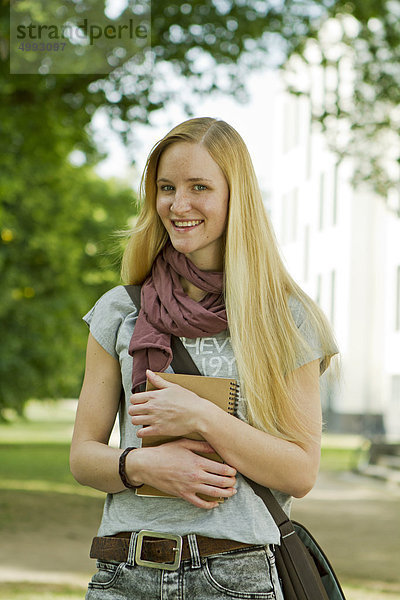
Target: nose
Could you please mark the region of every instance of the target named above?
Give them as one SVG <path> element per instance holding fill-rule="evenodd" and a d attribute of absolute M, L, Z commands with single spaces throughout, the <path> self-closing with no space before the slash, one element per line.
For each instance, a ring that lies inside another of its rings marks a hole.
<path fill-rule="evenodd" d="M 188 194 L 188 193 L 183 190 L 176 189 L 173 201 L 170 207 L 170 211 L 177 215 L 187 213 L 191 208 L 190 200 Z"/>

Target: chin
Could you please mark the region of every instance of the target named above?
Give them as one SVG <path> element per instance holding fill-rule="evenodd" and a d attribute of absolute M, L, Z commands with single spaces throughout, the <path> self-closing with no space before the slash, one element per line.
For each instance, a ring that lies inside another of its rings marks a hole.
<path fill-rule="evenodd" d="M 184 254 L 188 254 L 193 252 L 197 249 L 194 245 L 183 240 L 177 240 L 170 237 L 170 241 L 174 248 L 179 252 Z"/>

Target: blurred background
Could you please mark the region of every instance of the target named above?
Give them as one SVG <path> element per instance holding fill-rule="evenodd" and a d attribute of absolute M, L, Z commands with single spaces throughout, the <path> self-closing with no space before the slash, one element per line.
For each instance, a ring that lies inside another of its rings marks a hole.
<path fill-rule="evenodd" d="M 294 505 L 294 516 L 309 526 L 332 560 L 351 600 L 400 597 L 399 557 L 400 521 L 400 115 L 400 2 L 381 0 L 326 1 L 300 0 L 213 0 L 146 4 L 151 42 L 140 65 L 127 46 L 114 53 L 99 46 L 108 68 L 93 73 L 81 47 L 76 43 L 74 69 L 68 60 L 57 65 L 58 56 L 42 55 L 26 69 L 9 73 L 15 52 L 9 1 L 0 0 L 0 330 L 0 599 L 83 598 L 86 582 L 95 567 L 87 557 L 91 538 L 98 527 L 104 495 L 76 485 L 68 471 L 68 451 L 77 399 L 83 374 L 87 329 L 81 318 L 103 292 L 118 284 L 122 241 L 117 234 L 134 220 L 139 182 L 150 149 L 172 126 L 191 116 L 223 117 L 239 131 L 250 150 L 265 202 L 286 264 L 294 278 L 322 307 L 333 326 L 341 353 L 341 373 L 339 381 L 328 371 L 321 382 L 325 426 L 320 477 L 314 491 Z M 25 0 L 24 7 L 32 22 L 49 23 L 57 12 L 72 20 L 71 10 L 83 18 L 128 22 L 140 3 L 124 0 L 44 3 L 38 0 Z"/>

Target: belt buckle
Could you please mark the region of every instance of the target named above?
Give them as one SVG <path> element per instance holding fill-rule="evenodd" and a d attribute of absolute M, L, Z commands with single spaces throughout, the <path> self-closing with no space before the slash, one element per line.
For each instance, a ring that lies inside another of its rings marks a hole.
<path fill-rule="evenodd" d="M 140 530 L 137 536 L 135 555 L 135 561 L 137 565 L 145 566 L 151 568 L 162 569 L 172 571 L 179 569 L 182 552 L 182 538 L 180 535 L 144 530 Z M 148 561 L 141 558 L 142 546 L 144 537 L 167 539 L 173 540 L 177 542 L 177 546 L 173 550 L 175 557 L 173 563 L 161 563 L 152 561 Z"/>

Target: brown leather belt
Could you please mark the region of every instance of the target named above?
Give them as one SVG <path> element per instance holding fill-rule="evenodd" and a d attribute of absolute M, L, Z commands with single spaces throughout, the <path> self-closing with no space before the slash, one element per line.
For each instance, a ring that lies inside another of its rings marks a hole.
<path fill-rule="evenodd" d="M 135 563 L 155 568 L 174 570 L 178 568 L 181 561 L 190 559 L 191 555 L 187 536 L 182 536 L 146 531 L 141 531 L 138 535 L 135 557 Z M 94 537 L 90 552 L 90 557 L 105 561 L 127 562 L 130 542 L 131 532 L 122 532 L 112 536 Z M 229 551 L 251 547 L 255 545 L 231 540 L 210 538 L 197 535 L 196 538 L 200 556 L 205 557 Z"/>

